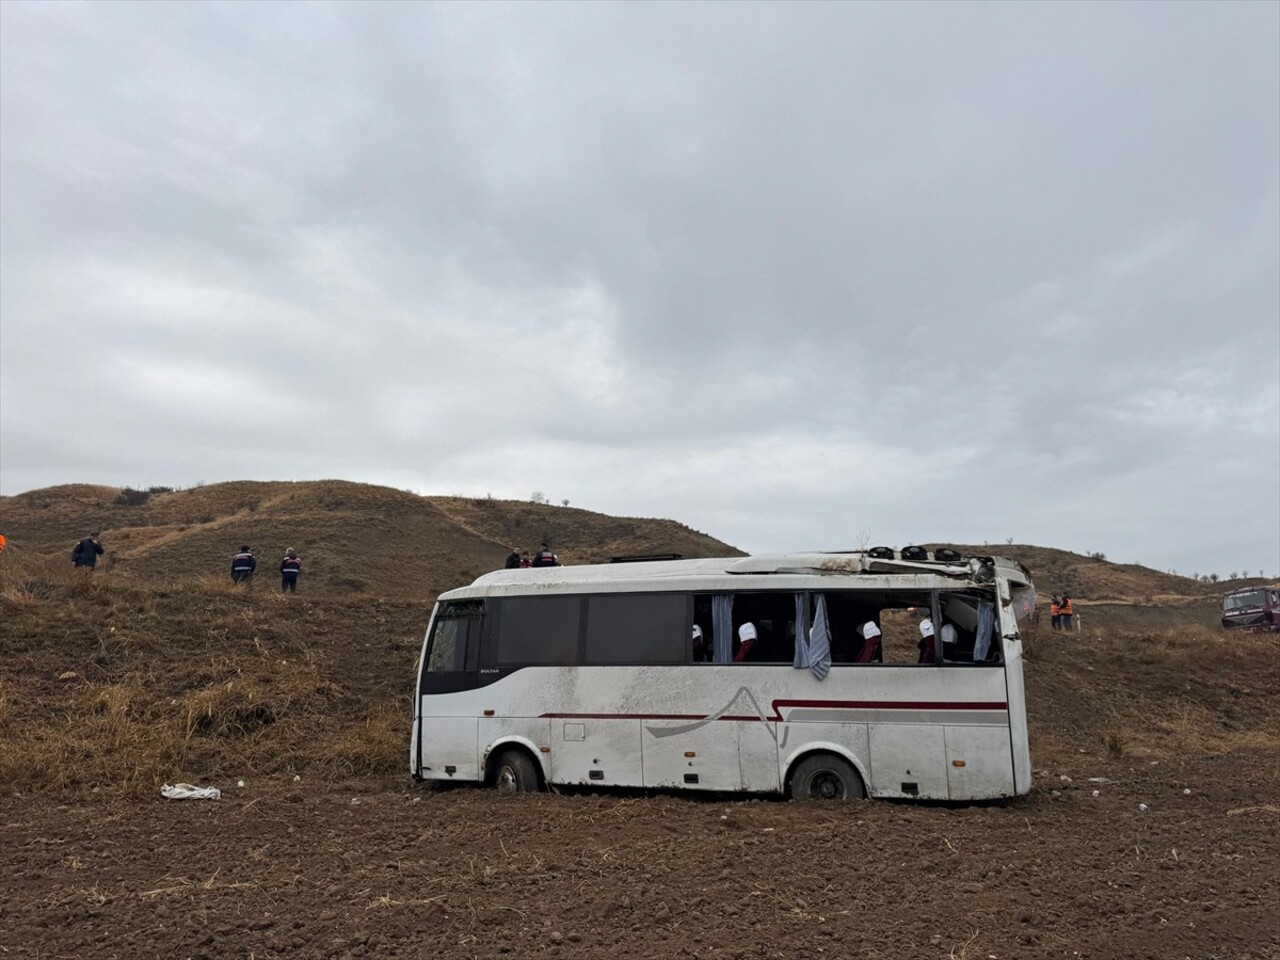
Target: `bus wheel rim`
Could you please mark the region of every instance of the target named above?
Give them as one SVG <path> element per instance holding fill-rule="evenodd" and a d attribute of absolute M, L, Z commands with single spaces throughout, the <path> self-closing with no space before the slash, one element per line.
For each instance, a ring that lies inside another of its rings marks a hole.
<path fill-rule="evenodd" d="M 839 776 L 830 771 L 823 771 L 815 775 L 812 785 L 814 793 L 822 799 L 840 799 L 844 794 L 844 788 Z"/>

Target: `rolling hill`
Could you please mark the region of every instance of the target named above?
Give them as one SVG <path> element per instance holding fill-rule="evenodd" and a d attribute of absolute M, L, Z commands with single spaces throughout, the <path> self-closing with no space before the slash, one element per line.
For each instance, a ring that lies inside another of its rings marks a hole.
<path fill-rule="evenodd" d="M 423 496 L 384 487 L 333 480 L 304 482 L 231 482 L 180 490 L 135 491 L 103 486 L 66 485 L 0 498 L 0 527 L 15 550 L 53 557 L 68 555 L 75 541 L 93 531 L 100 531 L 108 565 L 153 581 L 183 580 L 202 574 L 228 575 L 230 558 L 244 542 L 258 554 L 261 573 L 272 574 L 286 547 L 295 547 L 304 559 L 303 587 L 310 593 L 339 593 L 422 598 L 465 584 L 484 572 L 501 567 L 512 545 L 533 550 L 546 540 L 565 564 L 607 561 L 612 555 L 674 553 L 689 557 L 741 555 L 738 549 L 671 520 L 613 517 L 581 509 L 517 501 Z"/>

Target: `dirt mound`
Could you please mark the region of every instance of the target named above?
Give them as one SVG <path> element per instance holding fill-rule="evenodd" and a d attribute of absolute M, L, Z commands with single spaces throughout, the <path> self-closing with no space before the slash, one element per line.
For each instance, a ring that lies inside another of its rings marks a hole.
<path fill-rule="evenodd" d="M 99 531 L 108 551 L 103 563 L 153 581 L 184 582 L 202 573 L 229 574 L 229 560 L 241 544 L 249 544 L 259 557 L 261 580 L 272 581 L 286 547 L 294 547 L 304 559 L 302 589 L 309 594 L 346 594 L 430 598 L 502 566 L 512 544 L 536 550 L 540 541 L 550 542 L 564 563 L 600 561 L 621 553 L 677 553 L 692 557 L 735 555 L 741 551 L 673 521 L 611 517 L 578 509 L 515 501 L 430 498 L 388 488 L 333 480 L 306 482 L 232 482 L 175 491 L 158 488 L 140 490 L 64 485 L 0 499 L 5 532 L 14 552 L 59 558 L 89 531 Z"/>

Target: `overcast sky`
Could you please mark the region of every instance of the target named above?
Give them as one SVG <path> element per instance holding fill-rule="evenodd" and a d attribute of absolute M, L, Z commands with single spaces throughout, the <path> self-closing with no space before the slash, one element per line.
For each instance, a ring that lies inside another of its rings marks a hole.
<path fill-rule="evenodd" d="M 1142 4 L 30 3 L 0 3 L 0 493 L 70 482 L 181 486 L 227 480 L 344 478 L 439 494 L 548 499 L 610 514 L 671 517 L 753 552 L 935 541 L 1037 543 L 1183 573 L 1280 572 L 1280 3 Z"/>

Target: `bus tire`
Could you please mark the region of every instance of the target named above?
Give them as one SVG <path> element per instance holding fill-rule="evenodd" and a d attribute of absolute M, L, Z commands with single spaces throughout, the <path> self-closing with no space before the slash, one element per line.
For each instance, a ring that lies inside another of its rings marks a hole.
<path fill-rule="evenodd" d="M 865 785 L 854 766 L 843 758 L 831 753 L 817 753 L 804 758 L 795 765 L 789 779 L 789 791 L 793 800 L 843 800 L 864 799 L 866 795 Z"/>
<path fill-rule="evenodd" d="M 525 751 L 518 749 L 508 749 L 501 752 L 494 763 L 493 784 L 496 789 L 501 792 L 518 793 L 535 792 L 541 788 L 534 763 Z"/>

